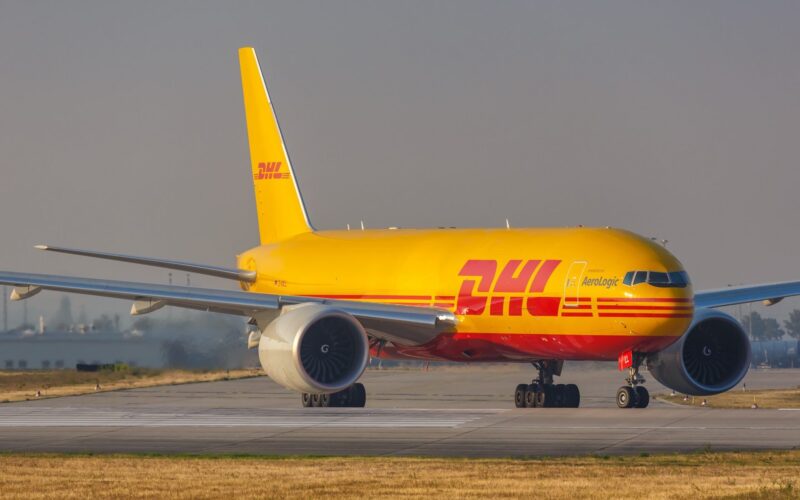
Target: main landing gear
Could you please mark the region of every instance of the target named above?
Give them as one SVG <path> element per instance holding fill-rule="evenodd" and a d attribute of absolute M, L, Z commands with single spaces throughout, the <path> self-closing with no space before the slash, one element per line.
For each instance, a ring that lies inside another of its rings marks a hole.
<path fill-rule="evenodd" d="M 563 365 L 563 361 L 557 360 L 546 360 L 531 363 L 538 371 L 538 377 L 529 384 L 519 384 L 515 391 L 515 407 L 520 408 L 551 407 L 560 407 L 577 408 L 580 403 L 580 393 L 578 387 L 574 384 L 553 384 L 553 377 L 560 375 Z"/>
<path fill-rule="evenodd" d="M 633 364 L 628 368 L 629 374 L 626 380 L 628 385 L 620 387 L 617 392 L 616 400 L 619 408 L 647 408 L 650 398 L 648 390 L 642 385 L 645 381 L 644 377 L 639 373 L 639 369 L 644 359 L 642 355 L 634 352 L 633 359 Z"/>
<path fill-rule="evenodd" d="M 366 402 L 366 392 L 363 384 L 359 383 L 355 383 L 346 389 L 335 393 L 327 394 L 318 394 L 302 393 L 302 403 L 303 407 L 364 407 Z"/>

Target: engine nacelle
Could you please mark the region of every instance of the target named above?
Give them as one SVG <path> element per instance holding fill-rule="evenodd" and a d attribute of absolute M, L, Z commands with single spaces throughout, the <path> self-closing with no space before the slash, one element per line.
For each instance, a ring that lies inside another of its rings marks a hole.
<path fill-rule="evenodd" d="M 696 313 L 688 331 L 676 342 L 658 353 L 648 355 L 647 368 L 654 378 L 667 387 L 684 394 L 701 396 L 717 394 L 731 389 L 743 379 L 749 369 L 751 352 L 749 339 L 739 322 L 729 315 L 716 310 L 700 309 Z"/>
<path fill-rule="evenodd" d="M 326 305 L 309 303 L 285 308 L 282 314 L 268 324 L 262 333 L 259 344 L 259 358 L 263 368 L 270 378 L 286 388 L 305 393 L 332 393 L 345 389 L 357 381 L 366 367 L 369 357 L 368 339 L 364 328 L 353 316 Z"/>

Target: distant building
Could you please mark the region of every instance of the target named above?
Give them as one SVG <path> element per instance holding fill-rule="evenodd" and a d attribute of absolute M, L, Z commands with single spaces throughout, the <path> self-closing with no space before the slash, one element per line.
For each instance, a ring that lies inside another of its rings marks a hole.
<path fill-rule="evenodd" d="M 77 363 L 125 363 L 129 365 L 148 368 L 164 368 L 166 363 L 161 340 L 133 336 L 128 338 L 118 335 L 89 335 L 78 333 L 48 331 L 45 335 L 26 332 L 18 334 L 0 335 L 0 369 L 10 370 L 23 369 L 74 369 Z"/>

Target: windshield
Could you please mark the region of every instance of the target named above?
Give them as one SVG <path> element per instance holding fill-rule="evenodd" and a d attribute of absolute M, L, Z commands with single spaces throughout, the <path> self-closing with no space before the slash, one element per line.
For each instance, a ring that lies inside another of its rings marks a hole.
<path fill-rule="evenodd" d="M 658 271 L 629 271 L 625 276 L 623 280 L 624 285 L 633 286 L 644 283 L 658 287 L 663 287 L 684 288 L 690 284 L 688 274 L 684 271 L 664 272 Z"/>

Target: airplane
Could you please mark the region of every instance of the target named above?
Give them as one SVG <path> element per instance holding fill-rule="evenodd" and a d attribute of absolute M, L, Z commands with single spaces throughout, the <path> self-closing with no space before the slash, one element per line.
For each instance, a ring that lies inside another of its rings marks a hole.
<path fill-rule="evenodd" d="M 514 388 L 514 403 L 517 408 L 579 407 L 581 393 L 575 384 L 554 383 L 565 361 L 615 360 L 626 377 L 615 398 L 619 408 L 645 408 L 650 398 L 640 371 L 643 366 L 664 386 L 688 395 L 712 395 L 732 389 L 746 374 L 750 364 L 750 342 L 741 324 L 718 307 L 757 301 L 773 304 L 789 296 L 800 295 L 799 281 L 695 291 L 683 266 L 663 245 L 628 231 L 609 227 L 532 228 L 315 230 L 310 221 L 254 49 L 246 47 L 238 49 L 260 244 L 239 254 L 234 268 L 37 244 L 43 250 L 191 272 L 239 282 L 240 290 L 215 289 L 0 271 L 0 283 L 12 286 L 11 300 L 24 300 L 46 289 L 131 300 L 131 315 L 148 314 L 167 305 L 248 317 L 248 348 L 258 349 L 260 363 L 268 376 L 283 387 L 299 392 L 304 407 L 364 407 L 367 393 L 360 379 L 371 358 L 479 363 L 508 362 L 533 364 L 535 378 Z"/>

